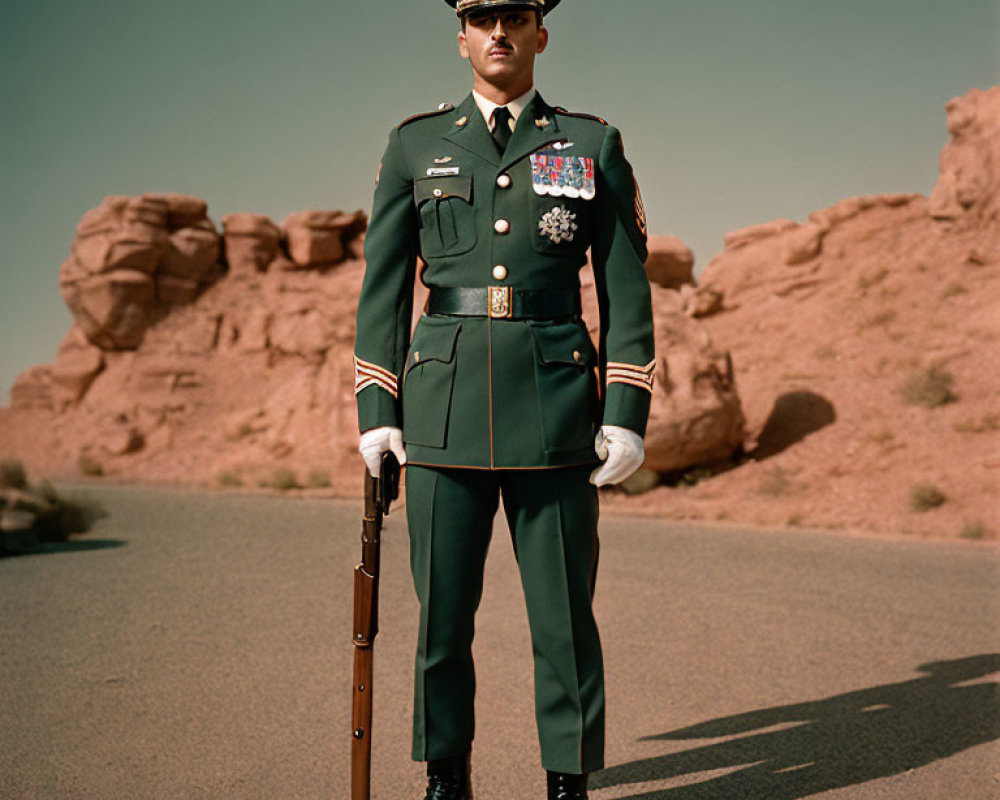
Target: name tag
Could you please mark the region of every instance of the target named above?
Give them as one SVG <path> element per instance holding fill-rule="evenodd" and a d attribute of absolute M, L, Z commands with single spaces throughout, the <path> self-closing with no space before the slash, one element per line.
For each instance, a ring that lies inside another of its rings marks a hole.
<path fill-rule="evenodd" d="M 436 177 L 443 176 L 460 175 L 460 167 L 437 167 L 435 168 L 429 168 L 426 173 L 428 177 Z"/>
<path fill-rule="evenodd" d="M 539 195 L 560 196 L 590 200 L 596 196 L 596 189 L 594 169 L 594 160 L 590 158 L 550 154 L 542 152 L 530 155 L 532 170 L 532 188 Z"/>

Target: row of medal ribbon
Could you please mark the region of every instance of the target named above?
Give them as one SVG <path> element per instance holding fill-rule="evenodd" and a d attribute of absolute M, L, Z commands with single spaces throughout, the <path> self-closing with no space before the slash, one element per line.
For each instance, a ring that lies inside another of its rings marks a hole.
<path fill-rule="evenodd" d="M 593 158 L 555 155 L 540 153 L 531 155 L 532 177 L 532 185 L 535 192 L 540 195 L 561 196 L 591 200 L 596 194 L 594 171 L 594 162 Z"/>

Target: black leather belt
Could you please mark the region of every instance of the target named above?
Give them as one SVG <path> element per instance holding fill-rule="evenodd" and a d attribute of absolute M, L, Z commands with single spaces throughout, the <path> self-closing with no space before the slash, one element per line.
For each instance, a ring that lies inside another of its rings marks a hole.
<path fill-rule="evenodd" d="M 495 287 L 461 288 L 431 288 L 426 308 L 428 314 L 477 317 L 488 317 L 496 319 L 553 319 L 581 315 L 580 291 L 573 289 L 519 289 L 511 287 L 499 286 Z"/>

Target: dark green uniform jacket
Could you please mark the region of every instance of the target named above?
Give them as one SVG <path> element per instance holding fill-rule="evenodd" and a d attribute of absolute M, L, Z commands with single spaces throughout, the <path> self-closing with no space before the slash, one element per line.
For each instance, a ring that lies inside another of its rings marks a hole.
<path fill-rule="evenodd" d="M 500 155 L 471 93 L 460 106 L 410 118 L 392 131 L 382 162 L 365 247 L 367 266 L 358 311 L 355 353 L 356 391 L 361 432 L 379 426 L 401 426 L 410 463 L 491 469 L 552 467 L 595 462 L 594 437 L 600 424 L 625 426 L 643 435 L 649 410 L 654 358 L 650 292 L 643 266 L 646 255 L 645 217 L 637 186 L 617 130 L 600 119 L 548 106 L 538 95 L 523 109 L 504 155 Z M 590 247 L 601 316 L 598 354 L 580 319 L 530 320 L 505 318 L 506 288 L 579 290 L 579 274 Z M 410 341 L 413 287 L 420 263 L 420 279 L 429 287 L 489 287 L 495 317 L 460 317 L 423 314 Z"/>

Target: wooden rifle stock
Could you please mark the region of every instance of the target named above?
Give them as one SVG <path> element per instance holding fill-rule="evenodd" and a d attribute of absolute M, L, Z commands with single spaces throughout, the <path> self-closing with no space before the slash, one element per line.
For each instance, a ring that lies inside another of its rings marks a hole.
<path fill-rule="evenodd" d="M 354 606 L 352 643 L 354 647 L 351 757 L 351 800 L 370 800 L 373 691 L 373 644 L 378 632 L 378 604 L 380 541 L 383 515 L 388 514 L 391 503 L 398 495 L 400 465 L 392 454 L 388 452 L 382 456 L 379 478 L 372 477 L 365 469 L 365 508 L 362 526 L 362 557 L 354 572 Z"/>

